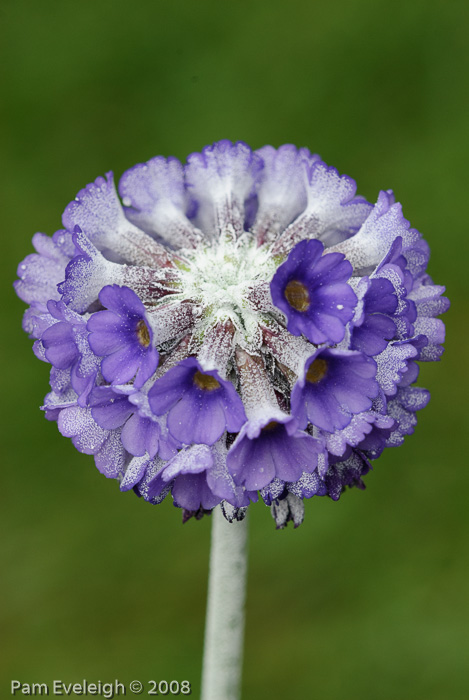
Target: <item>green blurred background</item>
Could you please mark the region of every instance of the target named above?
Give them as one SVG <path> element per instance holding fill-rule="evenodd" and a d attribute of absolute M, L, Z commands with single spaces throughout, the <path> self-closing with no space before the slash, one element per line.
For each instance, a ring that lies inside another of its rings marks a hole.
<path fill-rule="evenodd" d="M 26 682 L 188 679 L 199 696 L 210 527 L 210 519 L 181 525 L 179 512 L 168 502 L 155 509 L 97 473 L 92 458 L 79 454 L 38 409 L 48 385 L 48 367 L 35 359 L 19 324 L 24 307 L 11 288 L 18 262 L 31 251 L 30 236 L 36 231 L 55 232 L 65 206 L 85 184 L 112 168 L 116 174 L 157 154 L 184 156 L 220 138 L 242 139 L 254 147 L 289 142 L 308 147 L 357 181 L 360 192 L 374 201 L 380 188 L 393 188 L 413 226 L 422 231 L 433 250 L 429 269 L 436 282 L 446 283 L 453 307 L 447 317 L 447 351 L 441 363 L 423 367 L 420 383 L 432 391 L 432 400 L 404 447 L 386 452 L 367 479 L 367 492 L 348 491 L 338 504 L 320 497 L 307 502 L 303 527 L 276 532 L 268 509 L 260 503 L 252 508 L 243 699 L 314 698 L 325 700 L 464 700 L 469 696 L 468 544 L 466 438 L 468 323 L 462 289 L 467 280 L 467 182 L 469 89 L 468 15 L 466 2 L 406 1 L 248 2 L 117 0 L 71 2 L 3 0 L 0 8 L 2 253 L 2 330 L 3 404 L 0 615 L 3 633 L 1 697 L 8 697 L 11 678 Z"/>

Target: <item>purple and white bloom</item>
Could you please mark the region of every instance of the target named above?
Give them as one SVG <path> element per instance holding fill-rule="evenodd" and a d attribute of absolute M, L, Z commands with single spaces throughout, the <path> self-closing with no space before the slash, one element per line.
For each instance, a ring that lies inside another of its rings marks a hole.
<path fill-rule="evenodd" d="M 303 430 L 309 424 L 328 432 L 343 429 L 349 424 L 354 414 L 360 414 L 370 409 L 372 405 L 372 399 L 378 395 L 379 387 L 376 378 L 377 365 L 373 358 L 357 351 L 328 348 L 318 348 L 305 364 L 304 371 L 294 386 L 291 393 L 291 409 Z"/>
<path fill-rule="evenodd" d="M 124 286 L 113 285 L 103 287 L 99 294 L 99 300 L 106 309 L 92 314 L 87 323 L 87 328 L 90 333 L 88 340 L 91 348 L 96 355 L 104 358 L 101 364 L 101 371 L 105 380 L 113 384 L 123 384 L 135 378 L 134 385 L 139 388 L 150 378 L 157 368 L 159 356 L 154 343 L 153 333 L 144 305 L 132 290 Z"/>
<path fill-rule="evenodd" d="M 306 148 L 266 146 L 254 151 L 245 144 L 223 140 L 189 156 L 186 164 L 160 155 L 125 172 L 116 189 L 111 172 L 83 188 L 64 210 L 63 227 L 50 238 L 37 233 L 32 240 L 36 251 L 19 264 L 15 290 L 28 305 L 22 325 L 33 340 L 36 357 L 51 365 L 50 388 L 44 401 L 45 413 L 83 454 L 93 454 L 99 471 L 155 505 L 169 495 L 187 518 L 211 512 L 219 503 L 228 521 L 238 518 L 260 496 L 271 509 L 278 528 L 303 522 L 304 500 L 327 495 L 336 501 L 348 486 L 364 487 L 363 478 L 385 448 L 399 445 L 414 430 L 417 412 L 427 404 L 430 393 L 416 385 L 420 362 L 440 360 L 445 327 L 439 317 L 450 304 L 426 271 L 430 250 L 419 232 L 408 224 L 390 190 L 380 192 L 375 206 L 356 194 L 356 182 L 330 167 Z"/>
<path fill-rule="evenodd" d="M 341 342 L 344 338 L 346 324 L 352 319 L 357 300 L 355 293 L 347 282 L 352 273 L 352 266 L 341 253 L 324 254 L 324 245 L 318 240 L 304 240 L 296 245 L 286 260 L 277 270 L 271 282 L 271 292 L 273 304 L 284 313 L 287 319 L 287 330 L 294 335 L 303 335 L 313 344 Z"/>
<path fill-rule="evenodd" d="M 227 457 L 228 468 L 236 484 L 242 485 L 249 491 L 262 489 L 276 478 L 286 481 L 296 481 L 305 472 L 313 472 L 318 466 L 318 454 L 321 450 L 321 444 L 308 433 L 298 430 L 297 420 L 288 416 L 277 416 L 264 423 L 254 420 L 246 424 L 240 432 L 230 450 Z"/>
<path fill-rule="evenodd" d="M 216 370 L 204 370 L 196 358 L 190 357 L 182 361 L 154 383 L 148 394 L 149 405 L 153 413 L 158 416 L 167 414 L 167 423 L 169 431 L 174 438 L 185 444 L 197 443 L 211 445 L 218 441 L 224 432 L 237 433 L 246 421 L 245 413 L 242 401 L 230 381 L 222 379 Z"/>

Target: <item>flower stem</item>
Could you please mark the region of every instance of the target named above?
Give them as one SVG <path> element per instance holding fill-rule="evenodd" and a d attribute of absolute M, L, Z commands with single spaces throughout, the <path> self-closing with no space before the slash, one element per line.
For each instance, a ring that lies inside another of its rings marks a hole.
<path fill-rule="evenodd" d="M 213 512 L 212 538 L 210 559 L 208 593 L 201 700 L 239 700 L 242 660 L 244 628 L 244 612 L 247 559 L 247 517 L 242 521 L 226 522 L 220 507 L 216 507 Z"/>

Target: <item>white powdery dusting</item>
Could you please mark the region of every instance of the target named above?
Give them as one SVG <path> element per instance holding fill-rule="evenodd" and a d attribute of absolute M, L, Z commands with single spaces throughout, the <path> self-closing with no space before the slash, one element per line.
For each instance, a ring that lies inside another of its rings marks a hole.
<path fill-rule="evenodd" d="M 150 460 L 148 453 L 139 457 L 133 457 L 126 466 L 125 473 L 122 478 L 120 484 L 120 491 L 127 491 L 137 484 L 143 476 Z"/>
<path fill-rule="evenodd" d="M 409 343 L 389 343 L 383 352 L 374 358 L 377 364 L 377 371 L 376 378 L 383 392 L 388 396 L 393 396 L 396 392 L 396 386 L 407 369 L 407 360 L 416 357 L 418 352 L 414 346 Z"/>
<path fill-rule="evenodd" d="M 301 336 L 293 336 L 284 328 L 274 321 L 269 320 L 261 325 L 265 345 L 277 360 L 284 365 L 298 376 L 303 374 L 305 363 L 314 353 L 318 348 Z"/>
<path fill-rule="evenodd" d="M 287 488 L 289 492 L 301 497 L 308 497 L 308 494 L 313 495 L 316 493 L 320 485 L 320 479 L 317 472 L 303 472 L 300 478 L 295 482 L 287 483 Z"/>
<path fill-rule="evenodd" d="M 326 434 L 326 446 L 329 452 L 337 456 L 342 456 L 346 449 L 347 445 L 355 447 L 370 433 L 374 425 L 380 428 L 390 428 L 393 424 L 393 420 L 390 416 L 386 416 L 372 411 L 367 411 L 353 416 L 348 426 L 343 429 L 330 434 Z"/>
<path fill-rule="evenodd" d="M 398 398 L 404 407 L 409 410 L 414 412 L 423 409 L 428 403 L 430 396 L 428 391 L 420 387 L 416 387 L 408 386 L 410 387 L 400 388 Z"/>
<path fill-rule="evenodd" d="M 252 349 L 260 347 L 261 338 L 258 327 L 258 314 L 248 299 L 253 288 L 271 279 L 277 267 L 266 246 L 257 248 L 253 237 L 247 234 L 235 241 L 226 236 L 222 236 L 217 244 L 208 245 L 196 251 L 185 251 L 185 265 L 179 270 L 180 293 L 175 296 L 175 300 L 191 300 L 203 309 L 201 324 L 202 332 L 229 319 L 237 329 L 237 342 Z"/>
<path fill-rule="evenodd" d="M 235 700 L 240 696 L 238 691 L 240 679 L 244 622 L 245 582 L 247 565 L 246 556 L 247 532 L 247 518 L 239 522 L 227 523 L 220 508 L 216 507 L 213 512 L 213 522 L 207 614 L 201 696 L 203 700 Z"/>
<path fill-rule="evenodd" d="M 394 314 L 398 316 L 406 311 L 408 304 L 406 300 L 407 295 L 407 291 L 404 284 L 404 276 L 401 270 L 397 265 L 387 264 L 377 273 L 372 275 L 372 278 L 381 278 L 386 279 L 391 283 L 394 288 L 396 297 L 398 301 L 398 304 Z"/>
<path fill-rule="evenodd" d="M 270 483 L 267 487 L 263 487 L 260 491 L 261 496 L 264 498 L 268 496 L 272 499 L 278 498 L 283 492 L 285 488 L 285 483 L 276 476 Z"/>
<path fill-rule="evenodd" d="M 196 444 L 181 449 L 175 457 L 169 461 L 164 471 L 163 477 L 164 481 L 168 481 L 176 477 L 181 474 L 197 474 L 205 471 L 213 465 L 213 459 L 210 447 L 204 444 Z"/>
<path fill-rule="evenodd" d="M 58 428 L 62 435 L 74 438 L 74 444 L 78 450 L 87 454 L 95 454 L 100 448 L 109 433 L 97 425 L 92 417 L 90 408 L 82 408 L 78 406 L 73 406 L 62 410 L 58 419 Z"/>
<path fill-rule="evenodd" d="M 445 326 L 442 320 L 434 318 L 426 317 L 417 317 L 414 323 L 414 329 L 416 334 L 424 334 L 428 339 L 428 344 L 422 348 L 419 359 L 423 361 L 437 361 L 444 350 L 440 344 L 444 342 L 445 336 Z"/>
<path fill-rule="evenodd" d="M 19 278 L 15 283 L 15 289 L 19 297 L 27 303 L 36 304 L 40 301 L 44 304 L 51 299 L 59 299 L 60 295 L 57 290 L 57 284 L 63 280 L 64 270 L 69 260 L 69 256 L 64 255 L 52 239 L 44 234 L 37 232 L 33 238 L 33 244 L 37 252 L 29 255 L 18 267 L 18 274 Z"/>
<path fill-rule="evenodd" d="M 164 248 L 145 233 L 127 220 L 117 195 L 111 173 L 107 174 L 107 181 L 103 178 L 99 178 L 80 192 L 76 199 L 68 205 L 64 215 L 64 223 L 69 230 L 74 230 L 75 225 L 79 226 L 99 250 L 109 249 L 124 262 L 139 265 L 157 265 L 169 260 L 170 256 Z"/>
<path fill-rule="evenodd" d="M 98 470 L 108 478 L 117 478 L 125 471 L 126 458 L 127 454 L 121 442 L 121 429 L 110 430 L 106 439 L 100 448 L 95 454 L 95 462 Z"/>
<path fill-rule="evenodd" d="M 48 393 L 45 397 L 44 404 L 41 408 L 44 410 L 55 409 L 61 409 L 76 405 L 78 396 L 67 381 L 67 383 L 65 387 L 63 393 L 57 393 L 54 391 Z M 65 372 L 71 373 L 68 371 L 62 371 Z"/>
<path fill-rule="evenodd" d="M 263 360 L 251 357 L 243 349 L 237 348 L 236 355 L 236 361 L 241 387 L 241 395 L 249 423 L 248 436 L 259 434 L 261 428 L 270 420 L 277 420 L 284 422 L 287 416 L 279 407 L 273 387 L 265 370 Z"/>
<path fill-rule="evenodd" d="M 55 392 L 58 394 L 62 394 L 67 391 L 71 390 L 71 373 L 70 369 L 58 369 L 53 367 L 51 370 L 50 379 L 50 383 L 53 390 Z"/>
<path fill-rule="evenodd" d="M 180 338 L 193 324 L 195 320 L 200 316 L 201 310 L 189 303 L 183 303 L 178 302 L 174 303 L 161 304 L 154 308 L 148 309 L 148 320 L 154 334 L 157 346 L 169 340 Z"/>
<path fill-rule="evenodd" d="M 402 405 L 397 401 L 391 401 L 388 405 L 388 410 L 390 415 L 396 422 L 398 428 L 392 432 L 386 443 L 387 447 L 403 445 L 404 436 L 413 433 L 415 425 L 417 424 L 417 419 L 415 414 L 404 409 Z"/>
<path fill-rule="evenodd" d="M 382 191 L 379 196 L 377 203 L 356 234 L 350 238 L 332 247 L 331 250 L 344 253 L 353 266 L 355 275 L 361 275 L 373 270 L 387 254 L 392 243 L 398 236 L 402 237 L 404 251 L 419 241 L 419 232 L 409 228 L 409 223 L 403 218 L 401 205 L 394 202 L 391 192 Z"/>

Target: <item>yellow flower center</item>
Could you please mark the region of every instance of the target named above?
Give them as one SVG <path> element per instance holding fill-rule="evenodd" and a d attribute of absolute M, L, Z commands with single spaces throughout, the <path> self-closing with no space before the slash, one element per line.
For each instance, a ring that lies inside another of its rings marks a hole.
<path fill-rule="evenodd" d="M 303 312 L 309 309 L 310 303 L 310 298 L 308 290 L 304 284 L 296 280 L 290 280 L 286 286 L 285 291 L 285 297 L 291 307 L 298 311 Z"/>
<path fill-rule="evenodd" d="M 201 372 L 197 370 L 195 374 L 193 379 L 194 383 L 197 387 L 206 391 L 212 391 L 218 389 L 220 386 L 220 384 L 216 378 L 210 375 Z"/>
<path fill-rule="evenodd" d="M 273 420 L 272 420 L 264 426 L 261 430 L 261 432 L 270 432 L 274 430 L 279 424 L 277 421 Z"/>
<path fill-rule="evenodd" d="M 306 376 L 306 380 L 311 383 L 315 384 L 321 381 L 327 372 L 327 362 L 323 359 L 318 358 L 314 360 L 308 369 Z"/>
<path fill-rule="evenodd" d="M 138 342 L 144 347 L 148 347 L 150 344 L 150 335 L 149 330 L 144 320 L 142 318 L 137 325 L 137 334 Z"/>

